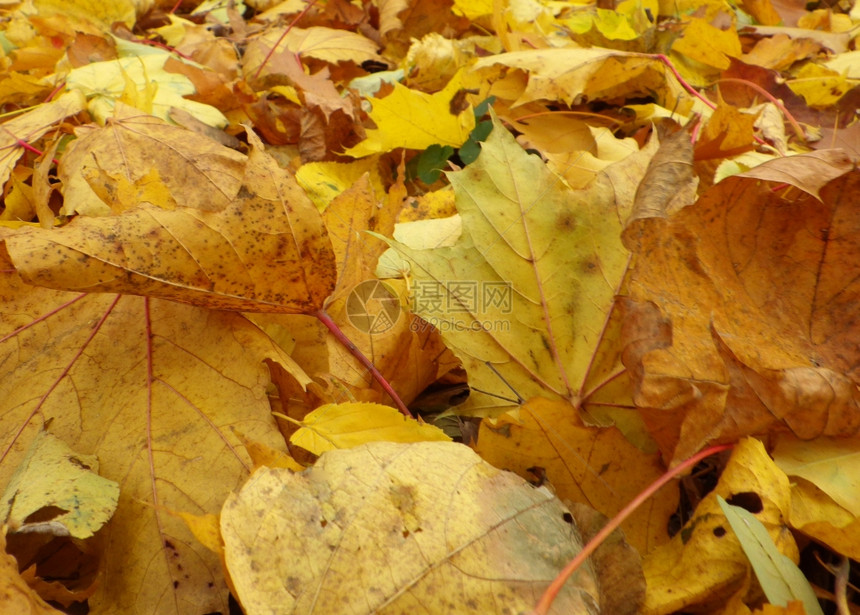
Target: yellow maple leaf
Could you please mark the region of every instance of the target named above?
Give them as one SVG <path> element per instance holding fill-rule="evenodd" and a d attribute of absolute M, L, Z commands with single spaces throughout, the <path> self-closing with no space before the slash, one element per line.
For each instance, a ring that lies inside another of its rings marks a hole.
<path fill-rule="evenodd" d="M 714 77 L 718 71 L 728 69 L 731 57 L 740 57 L 742 53 L 741 43 L 734 27 L 722 30 L 713 26 L 702 19 L 692 18 L 684 29 L 682 35 L 672 44 L 672 56 L 679 71 L 689 81 L 695 84 L 704 84 Z"/>
<path fill-rule="evenodd" d="M 332 200 L 357 182 L 364 174 L 368 173 L 374 192 L 378 195 L 383 195 L 385 191 L 378 167 L 378 158 L 369 158 L 348 163 L 334 162 L 312 162 L 304 164 L 296 171 L 296 180 L 321 212 L 332 202 Z"/>
<path fill-rule="evenodd" d="M 137 12 L 144 13 L 154 4 L 151 0 L 112 0 L 108 3 L 97 0 L 34 0 L 33 4 L 41 16 L 60 15 L 67 19 L 70 17 L 95 23 L 108 30 L 114 22 L 121 22 L 129 27 L 133 26 Z"/>
<path fill-rule="evenodd" d="M 774 462 L 792 479 L 790 524 L 795 528 L 831 547 L 834 551 L 855 559 L 860 558 L 860 495 L 857 488 L 860 481 L 856 460 L 860 455 L 857 451 L 860 438 L 817 438 L 813 440 L 802 440 L 783 433 L 778 439 L 773 452 Z"/>
<path fill-rule="evenodd" d="M 431 250 L 416 250 L 399 243 L 390 242 L 412 266 L 414 311 L 441 331 L 446 343 L 463 362 L 474 390 L 466 405 L 497 413 L 533 397 L 565 399 L 577 406 L 585 404 L 608 373 L 597 375 L 602 369 L 593 361 L 629 258 L 621 243 L 617 201 L 627 191 L 631 198 L 635 187 L 629 178 L 592 182 L 587 191 L 572 191 L 537 157 L 528 155 L 497 120 L 477 160 L 459 172 L 449 174 L 465 231 L 453 246 Z M 641 173 L 651 152 L 636 153 L 625 159 L 625 173 Z"/>
<path fill-rule="evenodd" d="M 609 41 L 617 40 L 626 41 L 635 39 L 653 25 L 646 16 L 646 9 L 654 16 L 658 11 L 658 0 L 624 0 L 618 4 L 615 10 L 610 10 L 598 8 L 591 11 L 574 12 L 571 16 L 559 21 L 570 28 L 573 33 L 583 34 L 594 28 Z"/>
<path fill-rule="evenodd" d="M 118 103 L 113 118 L 103 127 L 89 125 L 76 129 L 77 138 L 69 144 L 60 162 L 58 173 L 64 188 L 64 202 L 60 215 L 84 214 L 90 216 L 102 216 L 132 208 L 144 202 L 156 204 L 180 203 L 184 206 L 212 211 L 222 210 L 235 200 L 243 179 L 245 156 L 208 138 L 144 113 L 135 108 Z M 189 182 L 197 186 L 207 188 L 189 190 Z M 196 154 L 188 156 L 188 147 Z"/>
<path fill-rule="evenodd" d="M 814 484 L 804 479 L 792 477 L 791 504 L 789 519 L 790 525 L 794 528 L 830 547 L 833 551 L 854 559 L 860 558 L 860 517 L 856 516 L 841 506 Z"/>
<path fill-rule="evenodd" d="M 811 481 L 843 507 L 855 515 L 860 517 L 860 468 L 856 465 L 860 455 L 858 451 L 859 438 L 844 439 L 826 438 L 818 438 L 813 441 L 805 441 L 782 435 L 773 454 L 777 465 L 790 476 L 799 476 Z"/>
<path fill-rule="evenodd" d="M 619 97 L 632 98 L 651 96 L 658 92 L 662 104 L 677 113 L 688 114 L 692 109 L 707 115 L 709 109 L 696 99 L 691 99 L 674 78 L 668 75 L 668 68 L 653 56 L 601 48 L 567 48 L 516 51 L 479 58 L 472 66 L 467 81 L 469 87 L 478 87 L 501 99 L 513 101 L 516 107 L 534 101 L 560 101 L 569 105 L 578 105 L 584 95 L 589 100 L 611 100 Z"/>
<path fill-rule="evenodd" d="M 484 420 L 481 425 L 476 450 L 488 463 L 514 471 L 526 478 L 534 478 L 538 466 L 563 501 L 586 502 L 607 517 L 615 515 L 635 496 L 643 485 L 653 482 L 663 474 L 664 468 L 657 455 L 645 453 L 634 446 L 615 428 L 585 427 L 576 417 L 568 404 L 534 397 L 519 409 L 517 419 L 506 415 L 494 421 Z M 654 499 L 650 506 L 639 509 L 622 525 L 627 540 L 641 553 L 645 553 L 666 540 L 666 524 L 677 507 L 677 490 L 663 489 Z"/>
<path fill-rule="evenodd" d="M 399 147 L 422 150 L 434 144 L 458 147 L 466 141 L 475 125 L 475 119 L 470 105 L 462 110 L 451 110 L 451 101 L 463 87 L 462 73 L 458 73 L 443 90 L 434 94 L 426 94 L 395 83 L 393 92 L 384 98 L 374 100 L 370 116 L 377 125 L 377 129 L 368 130 L 366 139 L 343 154 L 358 157 L 390 151 Z"/>
<path fill-rule="evenodd" d="M 492 15 L 494 10 L 494 0 L 454 0 L 453 12 L 459 15 L 463 15 L 471 20 L 487 15 Z"/>
<path fill-rule="evenodd" d="M 511 124 L 520 134 L 518 140 L 525 148 L 539 150 L 547 161 L 548 167 L 564 178 L 571 188 L 584 188 L 602 170 L 639 150 L 638 144 L 631 138 L 617 138 L 607 127 L 595 127 L 578 118 L 557 114 L 541 115 Z"/>
<path fill-rule="evenodd" d="M 852 79 L 833 69 L 811 63 L 803 65 L 797 72 L 794 78 L 786 82 L 792 91 L 802 96 L 810 107 L 826 107 L 834 104 L 860 82 L 857 78 Z"/>
<path fill-rule="evenodd" d="M 80 452 L 98 456 L 101 475 L 120 484 L 119 504 L 112 519 L 100 532 L 105 541 L 101 584 L 89 603 L 94 612 L 143 615 L 167 595 L 196 612 L 227 611 L 227 594 L 217 557 L 194 544 L 180 520 L 168 518 L 162 509 L 191 510 L 198 514 L 216 513 L 228 491 L 246 476 L 251 463 L 233 432 L 234 427 L 271 447 L 285 450 L 284 440 L 271 417 L 265 389 L 270 374 L 263 361 L 269 359 L 287 368 L 305 385 L 310 381 L 296 364 L 254 325 L 238 314 L 210 311 L 170 301 L 95 293 L 80 295 L 27 286 L 12 272 L 0 275 L 0 295 L 5 309 L 0 334 L 0 361 L 4 367 L 0 390 L 0 417 L 15 428 L 3 431 L 1 447 L 7 454 L 0 465 L 0 480 L 6 485 L 28 442 L 35 437 L 38 424 L 45 420 Z M 183 567 L 182 584 L 174 585 L 177 563 Z M 178 615 L 187 611 L 170 606 L 160 611 Z"/>
<path fill-rule="evenodd" d="M 277 52 L 287 52 L 299 57 L 312 58 L 333 64 L 341 62 L 354 62 L 359 63 L 370 60 L 380 61 L 380 57 L 376 52 L 377 46 L 374 42 L 360 34 L 343 29 L 315 26 L 306 29 L 300 28 L 290 28 L 285 35 L 278 29 L 270 29 L 263 35 L 251 41 L 243 55 L 244 70 L 247 75 L 253 75 L 258 71 L 260 66 L 267 64 L 266 60 L 275 45 Z"/>

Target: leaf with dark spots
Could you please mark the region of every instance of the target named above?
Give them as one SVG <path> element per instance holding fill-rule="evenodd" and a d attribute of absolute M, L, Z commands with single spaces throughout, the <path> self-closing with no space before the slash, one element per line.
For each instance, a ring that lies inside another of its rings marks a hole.
<path fill-rule="evenodd" d="M 119 215 L 93 218 L 79 217 L 62 229 L 24 229 L 6 238 L 7 249 L 19 273 L 29 283 L 56 289 L 89 292 L 118 292 L 164 298 L 216 309 L 278 313 L 312 313 L 318 310 L 333 289 L 336 276 L 330 242 L 318 212 L 288 173 L 280 169 L 258 141 L 246 163 L 244 191 L 227 205 L 213 212 L 183 205 L 168 210 L 148 203 L 132 204 Z"/>

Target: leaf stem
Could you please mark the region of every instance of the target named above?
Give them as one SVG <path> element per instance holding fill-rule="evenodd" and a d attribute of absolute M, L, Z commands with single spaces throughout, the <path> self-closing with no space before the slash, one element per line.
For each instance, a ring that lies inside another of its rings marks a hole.
<path fill-rule="evenodd" d="M 707 106 L 712 109 L 716 109 L 717 105 L 706 98 L 702 95 L 682 77 L 669 58 L 663 54 L 653 54 L 652 57 L 664 63 L 670 70 L 685 90 L 702 101 Z"/>
<path fill-rule="evenodd" d="M 322 308 L 312 314 L 319 319 L 329 330 L 334 336 L 365 368 L 369 370 L 374 379 L 378 382 L 383 389 L 391 398 L 401 413 L 410 418 L 415 418 L 391 385 L 373 364 L 347 336 L 326 312 Z"/>
<path fill-rule="evenodd" d="M 665 473 L 639 494 L 629 503 L 599 531 L 567 565 L 553 581 L 544 593 L 535 608 L 529 615 L 546 615 L 554 600 L 564 584 L 613 531 L 637 508 L 673 478 L 695 465 L 704 458 L 719 452 L 733 448 L 732 444 L 726 444 L 710 447 L 689 458 Z"/>
<path fill-rule="evenodd" d="M 850 610 L 848 603 L 848 594 L 847 589 L 849 584 L 850 572 L 850 559 L 843 555 L 841 563 L 831 571 L 835 574 L 834 587 L 834 600 L 837 610 L 837 615 L 850 615 Z"/>
<path fill-rule="evenodd" d="M 286 415 L 282 413 L 273 411 L 271 414 L 276 417 L 280 418 L 287 421 L 300 428 L 305 427 L 303 423 Z"/>
<path fill-rule="evenodd" d="M 784 116 L 789 123 L 798 138 L 805 142 L 806 136 L 803 130 L 800 126 L 797 121 L 781 101 L 780 101 L 770 93 L 755 83 L 744 79 L 723 77 L 716 81 L 719 83 L 736 83 L 744 85 L 754 90 L 775 105 Z"/>
<path fill-rule="evenodd" d="M 44 156 L 44 152 L 36 148 L 25 141 L 19 138 L 10 131 L 4 127 L 4 131 L 14 139 L 20 147 L 35 154 L 40 156 Z M 55 164 L 60 164 L 56 158 L 52 158 L 52 162 Z"/>
<path fill-rule="evenodd" d="M 64 80 L 61 80 L 48 95 L 44 101 L 47 102 L 54 100 L 54 97 L 65 87 L 66 83 Z"/>

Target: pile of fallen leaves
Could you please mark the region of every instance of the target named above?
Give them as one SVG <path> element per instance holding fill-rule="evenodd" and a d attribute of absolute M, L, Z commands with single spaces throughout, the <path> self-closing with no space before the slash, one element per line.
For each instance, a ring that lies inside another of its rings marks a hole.
<path fill-rule="evenodd" d="M 518 613 L 529 611 L 586 539 L 671 466 L 714 444 L 734 444 L 734 450 L 648 500 L 563 588 L 552 609 L 557 613 L 821 613 L 815 594 L 845 614 L 858 611 L 856 559 L 860 559 L 860 208 L 860 121 L 860 2 L 807 4 L 790 0 L 627 0 L 592 3 L 542 0 L 111 0 L 26 0 L 0 3 L 0 185 L 0 482 L 6 553 L 0 573 L 0 612 L 145 614 L 270 613 Z"/>

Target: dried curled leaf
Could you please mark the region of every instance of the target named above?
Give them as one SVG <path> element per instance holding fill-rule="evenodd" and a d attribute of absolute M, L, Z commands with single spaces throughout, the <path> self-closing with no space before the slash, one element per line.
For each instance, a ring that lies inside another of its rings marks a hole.
<path fill-rule="evenodd" d="M 225 208 L 213 211 L 181 206 L 169 210 L 145 202 L 116 216 L 91 218 L 79 216 L 63 229 L 22 229 L 6 239 L 6 247 L 19 273 L 28 283 L 57 289 L 92 292 L 118 292 L 165 298 L 214 309 L 287 313 L 312 313 L 319 309 L 334 287 L 336 275 L 332 247 L 319 214 L 292 177 L 262 150 L 262 145 L 252 132 L 249 140 L 256 145 L 246 164 L 243 186 Z"/>

